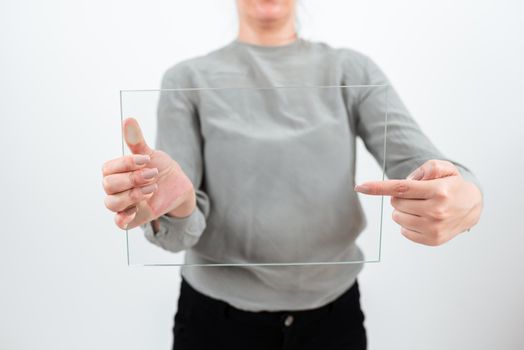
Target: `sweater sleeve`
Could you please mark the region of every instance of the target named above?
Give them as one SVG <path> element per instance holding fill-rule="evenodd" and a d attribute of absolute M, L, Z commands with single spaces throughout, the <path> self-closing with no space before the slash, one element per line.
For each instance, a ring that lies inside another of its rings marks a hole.
<path fill-rule="evenodd" d="M 196 244 L 206 228 L 206 222 L 210 209 L 210 200 L 203 187 L 204 165 L 202 150 L 203 146 L 197 109 L 191 99 L 192 92 L 185 91 L 163 90 L 160 94 L 157 112 L 157 131 L 155 147 L 169 154 L 181 167 L 193 184 L 196 194 L 196 208 L 190 215 L 180 218 L 163 215 L 158 218 L 160 229 L 155 233 L 150 222 L 141 226 L 147 239 L 152 243 L 172 252 L 179 252 Z M 187 72 L 187 68 L 181 65 L 177 65 L 166 72 L 162 81 L 162 89 L 172 89 L 184 87 L 184 76 Z"/>
<path fill-rule="evenodd" d="M 361 137 L 367 149 L 382 166 L 385 157 L 385 172 L 389 179 L 403 179 L 426 161 L 433 159 L 446 160 L 452 162 L 459 170 L 465 180 L 472 182 L 480 188 L 480 184 L 472 172 L 465 166 L 458 162 L 445 157 L 435 146 L 423 132 L 411 115 L 387 77 L 374 61 L 364 55 L 362 67 L 363 71 L 363 80 L 365 85 L 387 85 L 383 87 L 378 87 L 362 89 L 352 108 L 354 118 L 353 122 L 357 135 Z M 386 142 L 384 142 L 384 133 L 387 124 Z M 387 123 L 385 117 L 387 111 Z M 383 152 L 386 146 L 386 153 Z"/>

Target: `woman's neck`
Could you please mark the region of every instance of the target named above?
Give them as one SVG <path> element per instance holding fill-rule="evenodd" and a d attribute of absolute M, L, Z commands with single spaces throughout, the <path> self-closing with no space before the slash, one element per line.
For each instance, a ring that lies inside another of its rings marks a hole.
<path fill-rule="evenodd" d="M 297 38 L 294 19 L 286 20 L 280 23 L 255 23 L 241 20 L 239 25 L 238 40 L 242 42 L 258 45 L 267 46 L 279 46 L 288 44 L 296 40 Z"/>

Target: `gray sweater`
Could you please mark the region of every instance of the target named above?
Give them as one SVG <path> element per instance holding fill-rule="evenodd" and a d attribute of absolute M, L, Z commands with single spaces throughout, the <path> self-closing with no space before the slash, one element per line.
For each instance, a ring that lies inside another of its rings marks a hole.
<path fill-rule="evenodd" d="M 279 92 L 232 89 L 228 91 L 162 92 L 158 107 L 158 126 L 156 148 L 166 151 L 178 163 L 193 182 L 197 196 L 197 209 L 186 218 L 159 217 L 160 230 L 155 234 L 149 224 L 141 225 L 151 243 L 173 252 L 185 250 L 187 264 L 236 263 L 355 261 L 364 259 L 354 241 L 366 224 L 354 186 L 356 137 L 361 137 L 367 148 L 379 163 L 383 163 L 385 99 L 383 90 L 376 88 L 357 93 L 348 89 L 335 90 L 291 89 Z M 364 55 L 349 49 L 336 49 L 324 44 L 299 39 L 285 46 L 263 47 L 235 41 L 206 55 L 179 63 L 165 73 L 162 89 L 236 86 L 248 87 L 389 84 L 388 79 L 374 62 Z M 354 283 L 363 264 L 341 265 L 287 266 L 182 267 L 181 272 L 189 284 L 202 293 L 242 309 L 253 311 L 298 310 L 319 307 L 335 299 Z M 388 178 L 403 178 L 428 159 L 445 159 L 421 131 L 393 89 L 388 87 L 388 146 L 386 170 Z M 465 167 L 455 163 L 468 180 L 476 180 Z"/>

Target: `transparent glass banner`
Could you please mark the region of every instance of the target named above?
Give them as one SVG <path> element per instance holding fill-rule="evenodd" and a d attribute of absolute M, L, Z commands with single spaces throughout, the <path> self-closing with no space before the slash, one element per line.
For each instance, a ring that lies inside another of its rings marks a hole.
<path fill-rule="evenodd" d="M 186 217 L 158 216 L 156 230 L 148 223 L 126 230 L 128 265 L 151 266 L 186 265 L 209 266 L 348 264 L 380 261 L 383 206 L 383 197 L 361 195 L 354 191 L 355 184 L 384 178 L 386 155 L 387 116 L 387 85 L 355 85 L 351 86 L 333 86 L 190 88 L 155 90 L 121 90 L 120 97 L 122 122 L 129 117 L 136 119 L 149 146 L 170 156 L 192 182 L 197 196 L 197 209 Z M 373 132 L 373 147 L 380 147 L 378 160 L 372 157 L 357 137 L 364 117 L 367 132 Z M 122 155 L 132 154 L 122 133 Z M 174 194 L 178 189 L 159 186 L 157 191 L 169 191 Z"/>

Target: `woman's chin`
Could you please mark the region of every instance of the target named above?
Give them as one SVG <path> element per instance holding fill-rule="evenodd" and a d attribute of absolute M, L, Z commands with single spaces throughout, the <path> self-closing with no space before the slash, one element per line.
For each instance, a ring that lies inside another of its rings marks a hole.
<path fill-rule="evenodd" d="M 277 3 L 260 3 L 253 12 L 253 16 L 259 21 L 264 22 L 277 22 L 282 20 L 288 17 L 292 13 L 293 9 L 286 9 L 286 7 L 281 4 Z"/>

